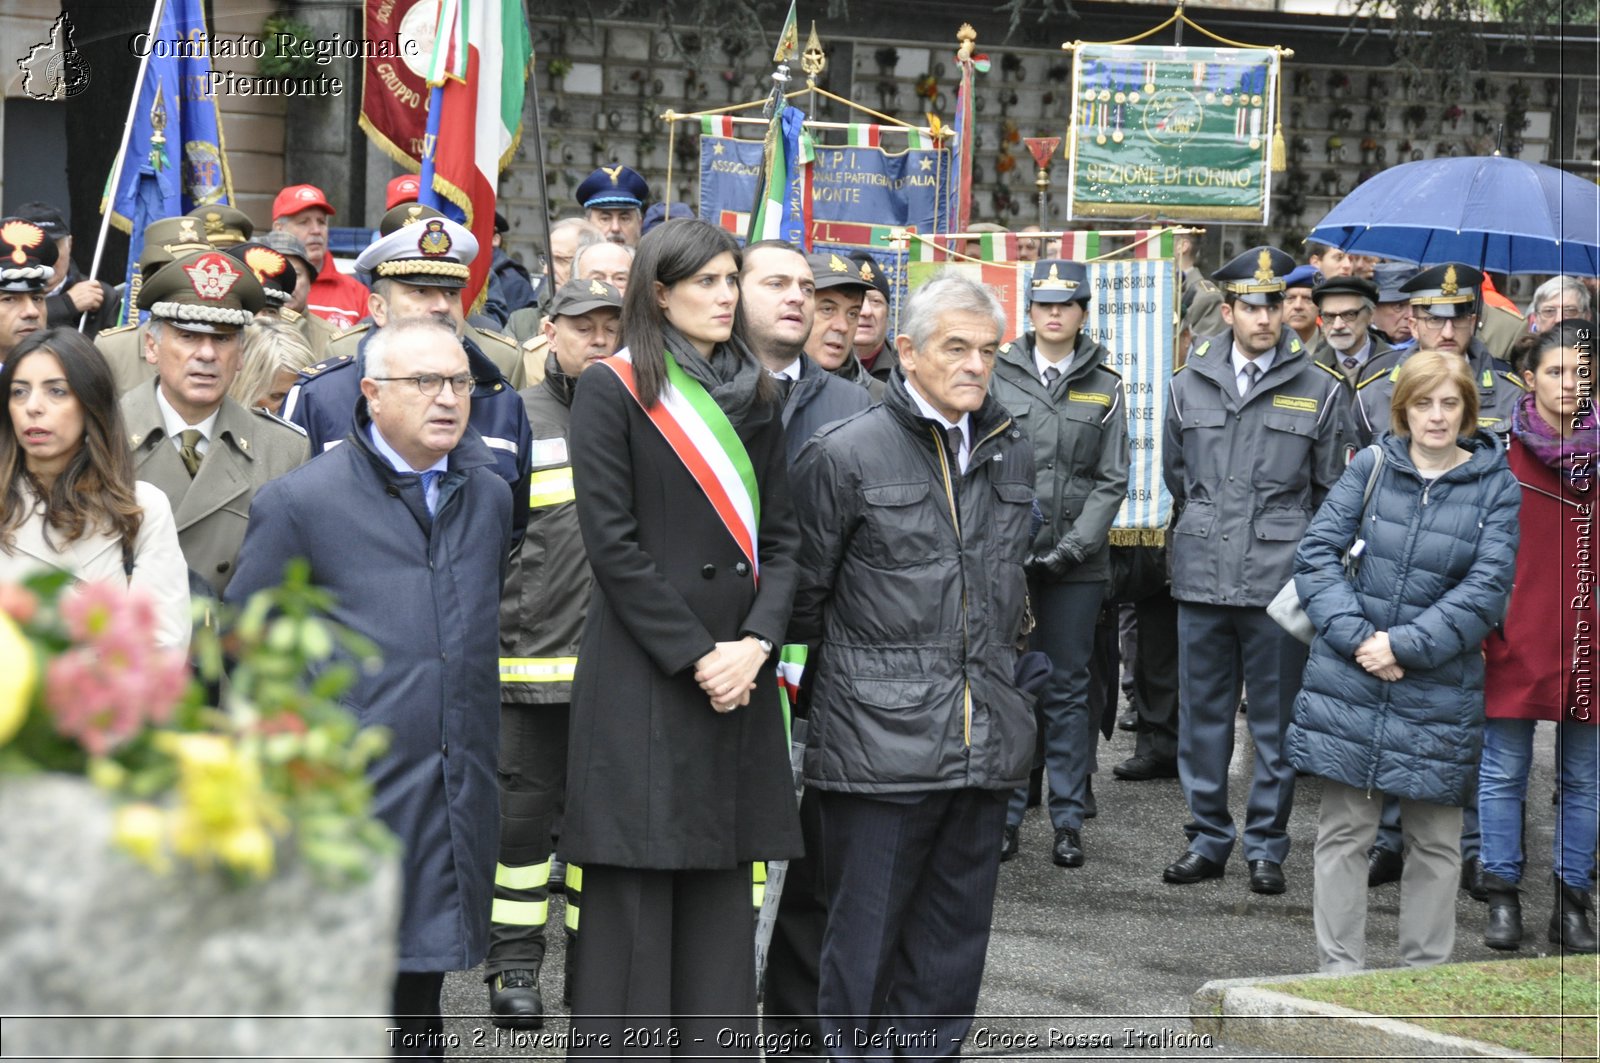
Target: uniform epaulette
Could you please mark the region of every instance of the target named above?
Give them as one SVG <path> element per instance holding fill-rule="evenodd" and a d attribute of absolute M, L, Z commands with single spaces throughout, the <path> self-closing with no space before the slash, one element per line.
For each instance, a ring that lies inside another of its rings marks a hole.
<path fill-rule="evenodd" d="M 119 334 L 133 330 L 139 327 L 135 324 L 128 324 L 109 328 L 101 329 L 96 336 L 107 336 Z"/>
<path fill-rule="evenodd" d="M 284 307 L 279 310 L 279 315 L 282 320 L 289 323 L 298 323 L 305 315 L 288 307 Z"/>
<path fill-rule="evenodd" d="M 1340 371 L 1320 361 L 1312 361 L 1313 365 L 1323 370 L 1340 381 L 1342 383 L 1345 379 Z"/>
<path fill-rule="evenodd" d="M 1390 370 L 1380 370 L 1363 380 L 1356 383 L 1355 387 L 1358 391 L 1370 384 L 1389 375 Z"/>
<path fill-rule="evenodd" d="M 515 340 L 501 333 L 481 328 L 474 327 L 475 339 L 493 341 L 515 350 L 517 346 Z"/>
<path fill-rule="evenodd" d="M 542 347 L 546 346 L 548 342 L 547 338 L 541 333 L 531 337 L 522 344 L 522 350 L 529 352 L 537 351 Z"/>
<path fill-rule="evenodd" d="M 1220 290 L 1216 284 L 1208 279 L 1201 279 L 1197 285 L 1200 289 L 1208 293 L 1218 293 Z"/>
<path fill-rule="evenodd" d="M 1512 372 L 1508 371 L 1502 374 L 1508 381 L 1521 390 L 1526 391 L 1527 389 L 1523 381 L 1519 380 Z"/>
<path fill-rule="evenodd" d="M 339 368 L 354 361 L 354 355 L 339 355 L 324 360 L 302 370 L 300 376 L 307 378 L 316 376 L 330 370 Z"/>
<path fill-rule="evenodd" d="M 331 339 L 338 340 L 348 336 L 358 334 L 371 328 L 372 322 L 362 322 L 339 331 Z"/>
<path fill-rule="evenodd" d="M 1298 336 L 1291 336 L 1289 343 L 1289 349 L 1290 353 L 1298 353 L 1305 348 Z"/>
<path fill-rule="evenodd" d="M 1191 353 L 1190 357 L 1203 357 L 1208 351 L 1212 341 L 1208 339 L 1201 342 Z"/>
<path fill-rule="evenodd" d="M 304 427 L 283 418 L 263 407 L 252 407 L 252 412 L 296 433 L 303 437 L 309 436 Z"/>

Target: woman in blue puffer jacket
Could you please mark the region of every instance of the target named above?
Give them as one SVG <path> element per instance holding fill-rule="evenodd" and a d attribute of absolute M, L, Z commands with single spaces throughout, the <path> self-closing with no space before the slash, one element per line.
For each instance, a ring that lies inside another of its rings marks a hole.
<path fill-rule="evenodd" d="M 1315 853 L 1314 921 L 1322 971 L 1351 971 L 1364 967 L 1368 848 L 1374 839 L 1384 794 L 1399 797 L 1408 855 L 1401 883 L 1400 952 L 1406 966 L 1444 963 L 1452 950 L 1462 808 L 1473 792 L 1484 724 L 1484 665 L 1480 644 L 1504 617 L 1514 573 L 1520 492 L 1498 439 L 1477 426 L 1478 393 L 1463 358 L 1453 353 L 1417 352 L 1401 366 L 1391 403 L 1391 432 L 1379 438 L 1384 463 L 1364 513 L 1361 500 L 1376 458 L 1370 449 L 1356 456 L 1308 528 L 1296 556 L 1295 586 L 1317 631 L 1286 740 L 1289 758 L 1297 769 L 1324 778 Z M 1342 555 L 1358 539 L 1362 544 L 1353 577 L 1347 574 Z"/>

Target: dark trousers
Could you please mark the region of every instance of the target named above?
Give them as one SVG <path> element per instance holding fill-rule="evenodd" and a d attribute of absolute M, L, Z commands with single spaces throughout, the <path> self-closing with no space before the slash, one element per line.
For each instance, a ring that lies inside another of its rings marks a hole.
<path fill-rule="evenodd" d="M 820 793 L 823 875 L 829 898 L 829 917 L 822 948 L 819 1005 L 830 1057 L 847 1060 L 871 1058 L 934 1059 L 955 1058 L 971 1025 L 981 983 L 992 914 L 1007 796 L 1004 792 L 965 789 L 881 798 L 833 792 Z"/>
<path fill-rule="evenodd" d="M 1218 863 L 1226 863 L 1237 836 L 1228 801 L 1228 774 L 1233 748 L 1241 676 L 1248 697 L 1247 723 L 1255 748 L 1254 773 L 1247 803 L 1244 843 L 1246 860 L 1264 859 L 1282 864 L 1289 850 L 1288 824 L 1296 775 L 1283 750 L 1283 738 L 1305 665 L 1307 649 L 1268 617 L 1264 608 L 1178 603 L 1180 693 L 1179 776 L 1192 817 L 1185 829 L 1190 850 Z"/>
<path fill-rule="evenodd" d="M 754 960 L 754 914 L 751 903 L 751 866 L 746 864 L 727 870 L 665 871 L 599 865 L 583 867 L 584 929 L 577 939 L 578 959 L 573 985 L 571 1045 L 567 1057 L 607 1058 L 681 1056 L 721 1056 L 753 1058 L 757 1026 Z"/>
<path fill-rule="evenodd" d="M 800 803 L 800 820 L 806 855 L 789 861 L 768 954 L 763 1003 L 764 1033 L 790 1035 L 783 1043 L 793 1045 L 784 1055 L 822 1056 L 821 1028 L 817 1018 L 819 963 L 827 919 L 826 894 L 819 861 L 811 856 L 821 851 L 821 823 L 818 792 L 807 788 Z"/>
<path fill-rule="evenodd" d="M 1138 712 L 1135 754 L 1169 762 L 1177 758 L 1179 708 L 1177 604 L 1165 588 L 1133 604 L 1137 630 L 1137 655 L 1133 671 L 1136 694 L 1133 700 Z"/>
<path fill-rule="evenodd" d="M 1096 646 L 1097 621 L 1106 590 L 1103 582 L 1076 582 L 1054 583 L 1030 581 L 1030 598 L 1037 625 L 1031 637 L 1031 648 L 1043 652 L 1051 661 L 1051 672 L 1038 700 L 1043 730 L 1049 813 L 1053 828 L 1082 830 L 1087 786 L 1097 742 L 1098 719 L 1090 719 L 1090 657 Z M 1023 786 L 1010 799 L 1007 821 L 1012 826 L 1020 825 L 1026 808 L 1027 786 Z"/>
<path fill-rule="evenodd" d="M 500 788 L 500 838 L 485 976 L 487 980 L 502 972 L 520 968 L 538 970 L 545 952 L 552 850 L 552 831 L 566 785 L 569 706 L 564 704 L 539 705 L 502 704 L 498 772 Z"/>
<path fill-rule="evenodd" d="M 441 1013 L 441 997 L 444 972 L 405 973 L 397 974 L 393 992 L 393 1014 L 396 1031 L 391 1034 L 392 1055 L 443 1061 L 445 1056 L 444 1025 Z"/>

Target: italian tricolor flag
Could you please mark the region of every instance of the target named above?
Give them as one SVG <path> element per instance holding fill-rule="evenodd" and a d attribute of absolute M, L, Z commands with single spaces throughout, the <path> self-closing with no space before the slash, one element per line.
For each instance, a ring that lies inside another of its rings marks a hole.
<path fill-rule="evenodd" d="M 1136 241 L 1131 252 L 1134 259 L 1159 259 L 1172 258 L 1174 254 L 1174 239 L 1171 229 L 1138 231 L 1135 235 Z"/>
<path fill-rule="evenodd" d="M 1065 260 L 1085 262 L 1100 257 L 1100 238 L 1098 232 L 1066 232 L 1062 237 L 1061 256 Z"/>
<path fill-rule="evenodd" d="M 730 115 L 715 115 L 701 117 L 701 135 L 728 138 L 734 137 L 734 118 Z"/>
<path fill-rule="evenodd" d="M 850 147 L 880 147 L 881 137 L 881 127 L 874 124 L 851 124 L 847 130 L 847 142 Z"/>
<path fill-rule="evenodd" d="M 438 207 L 441 200 L 452 204 L 478 240 L 480 251 L 471 264 L 471 277 L 463 299 L 470 308 L 484 293 L 493 256 L 491 252 L 497 187 L 500 171 L 510 162 L 520 137 L 525 87 L 532 60 L 531 38 L 520 0 L 441 0 L 439 21 L 429 71 L 430 98 L 427 145 L 422 162 L 422 201 Z"/>

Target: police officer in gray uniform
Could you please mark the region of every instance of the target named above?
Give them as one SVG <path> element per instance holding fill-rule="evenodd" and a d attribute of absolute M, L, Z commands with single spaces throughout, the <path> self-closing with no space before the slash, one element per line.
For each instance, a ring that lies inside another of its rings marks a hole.
<path fill-rule="evenodd" d="M 1082 331 L 1091 295 L 1087 267 L 1067 259 L 1036 262 L 1028 295 L 1032 330 L 1000 348 L 991 391 L 1032 441 L 1037 476 L 1036 490 L 1044 518 L 1027 564 L 1030 600 L 1037 623 L 1033 643 L 1051 659 L 1051 674 L 1039 698 L 1049 792 L 1048 807 L 1055 834 L 1051 859 L 1061 867 L 1079 867 L 1085 860 L 1081 834 L 1097 736 L 1089 705 L 1090 664 L 1096 625 L 1110 576 L 1109 530 L 1127 494 L 1130 447 L 1122 379 L 1106 365 L 1107 349 Z M 1001 859 L 1014 855 L 1027 797 L 1026 785 L 1011 797 Z"/>
<path fill-rule="evenodd" d="M 1465 264 L 1445 263 L 1418 273 L 1400 287 L 1411 303 L 1416 344 L 1411 350 L 1437 350 L 1460 354 L 1468 360 L 1470 372 L 1478 386 L 1480 407 L 1478 425 L 1504 437 L 1510 430 L 1512 412 L 1525 391 L 1508 362 L 1494 356 L 1477 336 L 1483 273 Z M 1388 373 L 1366 378 L 1360 385 L 1354 410 L 1359 446 L 1364 446 L 1387 428 L 1397 364 Z"/>
<path fill-rule="evenodd" d="M 1343 466 L 1337 443 L 1339 374 L 1312 361 L 1299 338 L 1283 326 L 1284 276 L 1296 266 L 1291 256 L 1271 247 L 1250 249 L 1212 275 L 1224 292 L 1223 314 L 1231 330 L 1198 343 L 1171 383 L 1164 429 L 1164 479 L 1175 501 L 1174 525 L 1168 538 L 1173 597 L 1178 603 L 1180 695 L 1179 776 L 1190 810 L 1187 852 L 1163 872 L 1166 882 L 1184 885 L 1222 876 L 1238 834 L 1228 809 L 1228 778 L 1241 678 L 1248 695 L 1247 721 L 1256 752 L 1243 836 L 1252 892 L 1283 893 L 1294 771 L 1283 754 L 1282 741 L 1307 651 L 1268 617 L 1264 609 L 1290 576 L 1296 545 Z"/>

